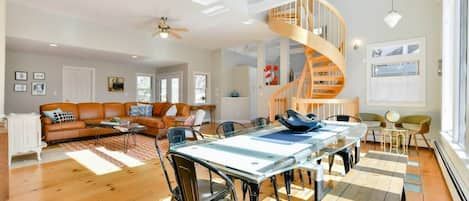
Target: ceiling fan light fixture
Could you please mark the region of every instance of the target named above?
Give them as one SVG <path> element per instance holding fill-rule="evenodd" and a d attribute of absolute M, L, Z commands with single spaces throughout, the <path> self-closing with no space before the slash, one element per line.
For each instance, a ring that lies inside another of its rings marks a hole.
<path fill-rule="evenodd" d="M 385 16 L 384 21 L 390 28 L 394 28 L 402 18 L 402 17 L 397 11 L 393 10 L 389 12 L 388 15 Z"/>
<path fill-rule="evenodd" d="M 164 39 L 168 38 L 169 37 L 169 33 L 165 31 L 163 31 L 159 33 L 159 36 Z"/>

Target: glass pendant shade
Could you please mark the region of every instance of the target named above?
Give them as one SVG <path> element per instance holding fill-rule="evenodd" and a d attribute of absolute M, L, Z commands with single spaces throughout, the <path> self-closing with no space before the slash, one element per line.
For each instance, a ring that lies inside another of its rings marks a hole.
<path fill-rule="evenodd" d="M 384 21 L 390 28 L 394 28 L 398 23 L 400 21 L 402 17 L 397 11 L 393 10 L 389 12 L 388 15 L 385 16 Z"/>

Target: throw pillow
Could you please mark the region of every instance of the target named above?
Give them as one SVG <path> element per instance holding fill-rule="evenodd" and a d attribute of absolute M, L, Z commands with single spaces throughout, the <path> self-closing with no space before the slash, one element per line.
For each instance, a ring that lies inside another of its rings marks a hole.
<path fill-rule="evenodd" d="M 136 105 L 140 108 L 141 114 L 142 116 L 151 117 L 153 112 L 153 105 L 149 104 L 138 104 Z"/>
<path fill-rule="evenodd" d="M 51 119 L 52 121 L 52 123 L 57 123 L 58 121 L 55 116 L 55 113 L 59 113 L 63 112 L 59 107 L 58 109 L 47 111 L 43 111 L 44 116 L 45 116 Z"/>
<path fill-rule="evenodd" d="M 138 106 L 131 106 L 130 109 L 129 115 L 133 117 L 139 116 L 141 115 L 140 110 Z"/>
<path fill-rule="evenodd" d="M 184 122 L 184 126 L 192 126 L 193 125 L 195 120 L 195 116 L 192 115 L 188 117 Z"/>
<path fill-rule="evenodd" d="M 73 113 L 71 112 L 62 112 L 58 113 L 55 113 L 55 117 L 57 118 L 58 123 L 73 121 L 75 121 L 75 117 Z"/>
<path fill-rule="evenodd" d="M 177 112 L 177 108 L 176 105 L 172 105 L 166 112 L 166 115 L 164 116 L 176 116 Z"/>

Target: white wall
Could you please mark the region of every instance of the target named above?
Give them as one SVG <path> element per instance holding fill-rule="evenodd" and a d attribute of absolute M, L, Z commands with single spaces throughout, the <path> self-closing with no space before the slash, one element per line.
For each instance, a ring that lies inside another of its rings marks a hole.
<path fill-rule="evenodd" d="M 6 1 L 4 0 L 0 0 L 0 115 L 5 113 L 4 112 L 4 103 L 5 91 L 4 93 L 5 85 L 5 23 L 6 11 L 5 7 L 6 5 Z"/>
<path fill-rule="evenodd" d="M 8 13 L 6 25 L 8 37 L 17 38 L 47 43 L 55 43 L 66 46 L 120 53 L 130 55 L 137 55 L 141 58 L 162 62 L 170 62 L 187 63 L 189 75 L 191 75 L 195 72 L 209 72 L 211 67 L 211 50 L 184 45 L 175 40 L 170 39 L 164 40 L 152 37 L 151 33 L 145 34 L 138 30 L 126 30 L 94 24 L 93 22 L 53 13 L 38 9 L 30 8 L 14 1 L 10 1 L 7 5 Z M 189 90 L 187 101 L 192 104 L 194 97 L 193 90 Z M 193 84 L 192 76 L 188 77 L 189 88 L 192 88 Z"/>
<path fill-rule="evenodd" d="M 382 114 L 391 108 L 389 107 L 371 106 L 366 104 L 366 44 L 390 41 L 421 37 L 426 37 L 426 76 L 426 93 L 427 105 L 421 108 L 415 107 L 392 107 L 392 109 L 399 111 L 402 115 L 411 114 L 428 114 L 432 116 L 432 133 L 438 133 L 440 129 L 441 93 L 441 77 L 437 75 L 438 60 L 442 58 L 441 46 L 442 40 L 442 16 L 441 11 L 442 7 L 441 2 L 434 0 L 395 0 L 395 8 L 402 14 L 403 18 L 394 29 L 388 28 L 383 19 L 390 9 L 389 2 L 380 0 L 356 0 L 352 1 L 334 0 L 329 0 L 343 16 L 346 22 L 347 30 L 347 73 L 346 71 L 347 79 L 345 88 L 340 95 L 340 97 L 348 98 L 360 96 L 360 111 L 365 112 L 372 112 Z M 363 41 L 363 45 L 357 50 L 353 50 L 352 43 L 354 39 L 359 39 Z"/>
<path fill-rule="evenodd" d="M 6 70 L 5 93 L 5 113 L 13 113 L 38 112 L 40 104 L 56 102 L 62 102 L 62 67 L 66 66 L 95 68 L 95 85 L 95 98 L 96 102 L 123 102 L 136 100 L 136 73 L 142 73 L 155 74 L 156 68 L 145 67 L 132 64 L 115 63 L 88 59 L 59 56 L 54 56 L 28 52 L 22 52 L 7 50 L 6 55 Z M 32 96 L 31 93 L 32 72 L 45 72 L 46 76 L 47 92 L 46 96 Z M 108 92 L 107 87 L 107 76 L 115 76 L 124 77 L 125 81 L 124 92 Z M 14 81 L 14 71 L 24 71 L 28 72 L 28 81 Z M 13 87 L 14 83 L 27 83 L 27 92 L 14 92 Z"/>

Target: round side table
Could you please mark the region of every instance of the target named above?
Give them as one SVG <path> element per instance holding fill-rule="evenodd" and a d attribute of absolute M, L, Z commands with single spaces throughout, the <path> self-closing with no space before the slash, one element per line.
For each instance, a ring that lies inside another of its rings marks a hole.
<path fill-rule="evenodd" d="M 404 129 L 394 128 L 384 128 L 382 129 L 381 142 L 381 147 L 383 147 L 385 152 L 386 150 L 387 152 L 387 143 L 389 143 L 389 152 L 396 151 L 397 153 L 407 153 L 408 149 L 408 147 L 406 141 L 408 133 L 408 130 Z M 402 147 L 402 152 L 401 152 L 400 148 Z"/>

